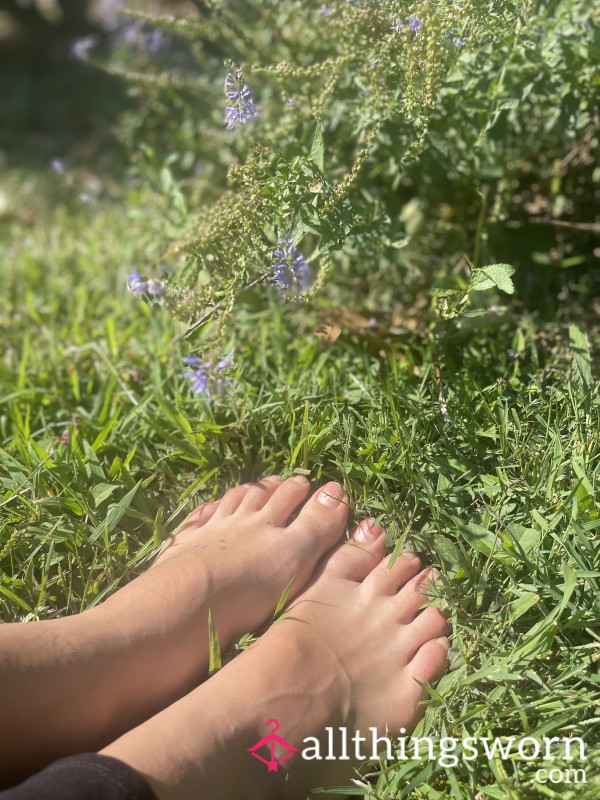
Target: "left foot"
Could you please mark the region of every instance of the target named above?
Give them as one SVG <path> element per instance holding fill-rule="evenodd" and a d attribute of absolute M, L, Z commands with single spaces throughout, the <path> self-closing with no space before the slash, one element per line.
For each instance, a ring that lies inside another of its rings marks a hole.
<path fill-rule="evenodd" d="M 152 697 L 162 707 L 193 687 L 207 673 L 209 652 L 208 615 L 210 610 L 221 648 L 225 651 L 241 633 L 254 631 L 270 619 L 289 582 L 293 580 L 290 597 L 295 596 L 306 584 L 320 558 L 341 539 L 346 525 L 348 512 L 347 497 L 338 483 L 328 483 L 307 501 L 294 521 L 288 525 L 288 519 L 310 492 L 308 479 L 298 476 L 283 481 L 276 475 L 254 484 L 242 485 L 228 491 L 219 502 L 202 505 L 189 516 L 183 528 L 168 544 L 149 570 L 119 591 L 96 609 L 128 642 L 137 683 L 143 673 L 147 678 L 146 696 Z"/>
<path fill-rule="evenodd" d="M 306 502 L 310 483 L 302 477 L 285 480 L 275 476 L 256 483 L 230 489 L 219 502 L 201 506 L 189 516 L 183 529 L 172 539 L 148 571 L 101 604 L 78 615 L 57 620 L 0 627 L 0 677 L 2 706 L 7 723 L 4 735 L 0 729 L 0 785 L 20 779 L 62 756 L 98 749 L 183 696 L 206 677 L 209 654 L 208 615 L 210 609 L 222 650 L 227 649 L 238 635 L 255 630 L 271 618 L 287 586 L 293 579 L 291 598 L 309 581 L 320 558 L 341 539 L 347 522 L 347 498 L 339 484 L 328 483 Z M 355 543 L 366 551 L 374 540 L 383 538 L 382 529 L 363 522 L 354 532 Z M 301 503 L 304 507 L 290 524 L 288 520 Z"/>

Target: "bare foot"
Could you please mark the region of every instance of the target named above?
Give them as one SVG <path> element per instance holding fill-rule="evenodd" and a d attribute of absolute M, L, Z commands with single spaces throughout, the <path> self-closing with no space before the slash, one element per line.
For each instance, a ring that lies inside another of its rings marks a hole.
<path fill-rule="evenodd" d="M 205 504 L 192 513 L 181 530 L 168 544 L 149 570 L 114 595 L 99 608 L 126 637 L 131 650 L 131 659 L 139 684 L 141 670 L 152 682 L 151 695 L 161 707 L 195 686 L 207 672 L 209 651 L 208 614 L 210 609 L 222 650 L 226 649 L 239 634 L 256 630 L 271 618 L 288 584 L 293 580 L 290 597 L 298 594 L 313 574 L 318 560 L 340 540 L 348 519 L 347 497 L 339 485 L 332 481 L 317 491 L 303 506 L 296 519 L 288 525 L 289 516 L 307 499 L 309 480 L 300 476 L 283 481 L 276 475 L 253 484 L 242 485 L 230 490 L 217 503 Z"/>
<path fill-rule="evenodd" d="M 61 756 L 100 748 L 183 696 L 206 677 L 209 651 L 208 614 L 211 610 L 222 648 L 228 647 L 237 635 L 256 629 L 271 618 L 284 591 L 293 578 L 292 596 L 298 593 L 312 576 L 318 560 L 341 540 L 347 521 L 347 498 L 340 486 L 330 482 L 306 501 L 310 483 L 302 477 L 282 481 L 279 476 L 229 490 L 218 503 L 204 505 L 191 514 L 183 530 L 176 535 L 147 572 L 98 606 L 72 617 L 22 625 L 0 626 L 0 663 L 1 703 L 8 723 L 0 733 L 0 785 L 22 778 Z M 290 516 L 303 503 L 296 520 L 288 524 Z"/>
<path fill-rule="evenodd" d="M 422 571 L 418 556 L 406 552 L 389 568 L 389 559 L 382 561 L 385 539 L 382 534 L 368 545 L 343 544 L 324 560 L 315 580 L 292 604 L 285 618 L 270 628 L 256 644 L 192 693 L 109 746 L 102 752 L 126 762 L 146 776 L 160 800 L 195 800 L 199 797 L 222 798 L 304 798 L 314 787 L 344 784 L 353 776 L 353 761 L 307 761 L 297 752 L 272 773 L 246 751 L 268 733 L 267 720 L 279 721 L 279 734 L 300 750 L 306 737 L 316 737 L 322 744 L 322 752 L 326 752 L 326 727 L 347 727 L 350 735 L 376 726 L 380 735 L 399 736 L 401 727 L 410 734 L 422 713 L 419 703 L 425 694 L 418 682 L 435 682 L 447 669 L 448 623 L 444 613 L 432 607 L 419 611 L 426 599 L 422 587 L 432 572 Z"/>

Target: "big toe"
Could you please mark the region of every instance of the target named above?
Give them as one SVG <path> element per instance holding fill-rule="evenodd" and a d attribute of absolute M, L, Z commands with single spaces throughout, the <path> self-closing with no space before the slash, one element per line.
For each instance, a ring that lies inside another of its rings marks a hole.
<path fill-rule="evenodd" d="M 341 538 L 346 525 L 348 514 L 348 498 L 341 486 L 334 482 L 329 482 L 315 493 L 305 504 L 296 518 L 288 527 L 285 533 L 297 537 L 301 537 L 314 556 L 313 569 L 317 561 L 325 552 L 333 547 Z"/>

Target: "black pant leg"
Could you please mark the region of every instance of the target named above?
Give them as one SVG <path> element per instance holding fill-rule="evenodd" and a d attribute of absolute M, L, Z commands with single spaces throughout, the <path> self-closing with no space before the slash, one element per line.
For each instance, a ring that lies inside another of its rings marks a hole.
<path fill-rule="evenodd" d="M 157 800 L 156 796 L 144 778 L 135 770 L 117 759 L 92 753 L 88 753 L 65 758 L 55 762 L 17 786 L 0 792 L 0 800 Z"/>

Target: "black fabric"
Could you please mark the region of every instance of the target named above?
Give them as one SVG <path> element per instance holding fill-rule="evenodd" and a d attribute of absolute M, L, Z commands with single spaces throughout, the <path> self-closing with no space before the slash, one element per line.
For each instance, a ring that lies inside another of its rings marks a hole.
<path fill-rule="evenodd" d="M 68 757 L 55 762 L 17 786 L 0 792 L 0 800 L 157 800 L 155 794 L 142 776 L 135 770 L 119 760 L 93 753 Z"/>

